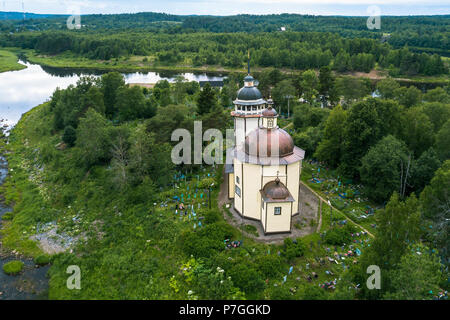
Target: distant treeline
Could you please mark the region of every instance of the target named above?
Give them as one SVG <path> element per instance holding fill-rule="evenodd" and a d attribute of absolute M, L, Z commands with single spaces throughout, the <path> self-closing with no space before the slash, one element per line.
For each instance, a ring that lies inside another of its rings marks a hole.
<path fill-rule="evenodd" d="M 182 16 L 159 13 L 139 13 L 137 14 L 96 15 L 88 15 L 82 16 L 83 30 L 93 31 L 117 29 L 124 30 L 141 30 L 162 33 L 180 33 L 203 32 L 225 33 L 246 32 L 255 33 L 280 31 L 283 26 L 289 31 L 318 32 L 333 32 L 347 38 L 372 38 L 381 39 L 383 35 L 390 34 L 388 40 L 391 45 L 398 48 L 407 45 L 413 47 L 444 50 L 436 53 L 446 55 L 450 54 L 449 32 L 450 28 L 450 15 L 428 16 L 383 16 L 381 20 L 381 29 L 368 30 L 366 24 L 367 17 L 321 16 L 290 14 L 272 15 L 242 15 L 221 17 L 217 16 Z M 0 27 L 0 31 L 6 31 L 15 32 L 19 30 L 61 30 L 66 29 L 66 16 L 38 16 L 26 14 L 26 20 L 22 21 L 24 15 L 17 13 L 13 15 L 6 13 L 0 13 Z M 12 18 L 17 20 L 3 20 Z"/>
<path fill-rule="evenodd" d="M 392 75 L 404 74 L 409 75 L 436 75 L 448 73 L 448 69 L 438 55 L 412 52 L 406 48 L 395 49 L 390 45 L 375 39 L 361 38 L 344 38 L 334 33 L 325 32 L 241 33 L 200 33 L 178 34 L 131 32 L 106 33 L 94 34 L 83 32 L 59 31 L 47 31 L 45 32 L 26 32 L 0 35 L 0 46 L 19 47 L 26 49 L 34 49 L 43 54 L 59 54 L 67 51 L 91 59 L 108 60 L 132 55 L 151 56 L 161 65 L 180 64 L 197 66 L 208 65 L 218 65 L 236 68 L 242 67 L 246 62 L 248 49 L 251 53 L 252 65 L 263 67 L 288 68 L 302 70 L 331 65 L 339 72 L 354 71 L 368 72 L 373 69 L 376 63 L 390 71 Z"/>

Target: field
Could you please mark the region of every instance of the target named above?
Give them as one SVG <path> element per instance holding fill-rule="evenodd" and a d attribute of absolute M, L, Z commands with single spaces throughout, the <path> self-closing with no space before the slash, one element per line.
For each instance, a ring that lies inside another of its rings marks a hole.
<path fill-rule="evenodd" d="M 16 55 L 13 52 L 5 50 L 0 50 L 0 72 L 12 71 L 21 70 L 26 68 L 27 67 L 23 65 L 18 63 L 18 59 Z"/>

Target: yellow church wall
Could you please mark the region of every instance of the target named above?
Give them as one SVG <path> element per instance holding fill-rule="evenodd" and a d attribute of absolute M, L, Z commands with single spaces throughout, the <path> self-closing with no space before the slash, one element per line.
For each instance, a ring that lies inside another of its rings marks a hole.
<path fill-rule="evenodd" d="M 266 233 L 290 232 L 291 227 L 291 202 L 285 203 L 266 203 L 267 208 L 267 212 L 266 216 L 267 222 L 263 223 L 263 227 Z M 281 215 L 275 215 L 274 212 L 275 207 L 281 207 Z"/>
<path fill-rule="evenodd" d="M 260 202 L 261 200 L 261 221 L 263 228 L 264 228 L 266 220 L 266 213 L 265 215 L 266 206 L 262 200 L 261 198 Z"/>
<path fill-rule="evenodd" d="M 261 189 L 269 182 L 275 180 L 277 176 L 277 172 L 279 172 L 278 176 L 281 182 L 285 185 L 287 180 L 286 175 L 286 166 L 263 166 L 262 168 L 263 176 Z"/>
<path fill-rule="evenodd" d="M 298 203 L 300 176 L 300 170 L 301 162 L 296 162 L 298 163 L 293 163 L 287 166 L 287 168 L 288 176 L 286 185 L 291 194 L 295 201 L 293 204 L 293 208 L 292 213 L 293 215 L 297 213 L 298 211 Z"/>
<path fill-rule="evenodd" d="M 243 180 L 242 182 L 244 193 L 243 213 L 245 217 L 247 217 L 255 219 L 260 220 L 260 214 L 261 198 L 260 194 L 261 186 L 261 166 L 252 164 L 244 163 L 243 170 Z"/>
<path fill-rule="evenodd" d="M 242 214 L 242 198 L 243 194 L 242 181 L 242 164 L 239 160 L 235 158 L 234 161 L 234 181 L 233 185 L 237 185 L 240 188 L 241 192 L 241 196 L 237 195 L 235 189 L 234 202 L 234 206 L 237 211 L 241 214 Z M 236 183 L 236 180 L 238 176 L 239 178 L 239 183 Z"/>
<path fill-rule="evenodd" d="M 229 198 L 232 199 L 234 198 L 235 194 L 235 180 L 234 173 L 230 173 L 228 176 L 228 186 Z"/>

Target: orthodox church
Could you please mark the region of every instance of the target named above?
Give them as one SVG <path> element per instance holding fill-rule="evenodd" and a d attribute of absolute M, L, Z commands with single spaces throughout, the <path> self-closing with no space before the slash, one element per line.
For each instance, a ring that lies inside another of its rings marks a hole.
<path fill-rule="evenodd" d="M 235 107 L 231 114 L 234 120 L 234 147 L 227 150 L 227 159 L 232 159 L 232 163 L 227 164 L 225 170 L 227 175 L 229 188 L 228 193 L 229 198 L 233 200 L 233 207 L 242 217 L 260 221 L 265 234 L 280 233 L 290 233 L 292 226 L 292 217 L 299 213 L 299 188 L 301 169 L 301 163 L 304 158 L 305 151 L 295 146 L 292 137 L 277 125 L 278 116 L 272 100 L 265 101 L 257 87 L 257 82 L 250 74 L 244 78 L 244 87 L 238 91 L 237 98 L 234 102 Z"/>

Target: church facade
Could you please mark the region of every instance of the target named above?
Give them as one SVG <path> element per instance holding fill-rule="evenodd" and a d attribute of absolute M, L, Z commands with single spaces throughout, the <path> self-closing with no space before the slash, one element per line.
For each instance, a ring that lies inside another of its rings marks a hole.
<path fill-rule="evenodd" d="M 233 200 L 233 207 L 242 217 L 260 221 L 265 234 L 282 233 L 290 233 L 292 226 L 292 217 L 299 213 L 299 192 L 301 168 L 301 163 L 306 152 L 295 146 L 291 136 L 277 125 L 278 116 L 271 99 L 267 101 L 263 99 L 261 92 L 257 88 L 255 79 L 249 75 L 244 80 L 244 87 L 238 91 L 237 98 L 234 102 L 235 108 L 231 113 L 234 120 L 234 147 L 227 150 L 229 159 L 233 159 L 231 164 L 226 164 L 226 172 L 229 186 L 228 197 Z"/>

